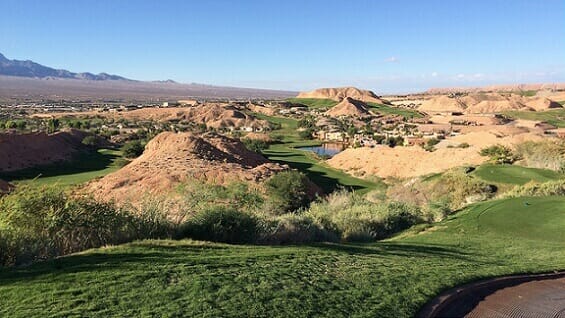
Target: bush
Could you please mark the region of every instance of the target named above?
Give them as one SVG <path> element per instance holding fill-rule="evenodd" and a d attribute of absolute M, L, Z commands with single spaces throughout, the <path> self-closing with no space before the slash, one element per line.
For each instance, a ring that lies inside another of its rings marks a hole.
<path fill-rule="evenodd" d="M 311 128 L 307 129 L 305 129 L 298 132 L 298 134 L 301 139 L 310 140 L 314 138 L 313 135 L 314 130 Z"/>
<path fill-rule="evenodd" d="M 262 140 L 243 138 L 244 139 L 240 139 L 247 149 L 255 152 L 261 154 L 263 150 L 267 149 L 269 147 L 269 143 L 263 140 Z"/>
<path fill-rule="evenodd" d="M 144 147 L 140 141 L 133 141 L 125 144 L 122 148 L 122 150 L 124 157 L 132 159 L 132 158 L 136 158 L 140 156 L 143 152 L 144 151 Z"/>
<path fill-rule="evenodd" d="M 50 258 L 104 245 L 125 243 L 134 239 L 172 237 L 173 225 L 162 220 L 158 224 L 150 217 L 132 213 L 128 210 L 118 208 L 112 203 L 99 202 L 91 198 L 77 198 L 69 196 L 61 189 L 54 187 L 46 187 L 36 188 L 25 186 L 20 186 L 11 194 L 0 198 L 0 265 L 17 265 Z M 158 228 L 161 230 L 148 230 L 150 223 L 152 229 Z"/>
<path fill-rule="evenodd" d="M 397 202 L 387 203 L 373 203 L 368 201 L 353 194 L 343 191 L 331 195 L 325 200 L 313 203 L 309 210 L 305 213 L 312 218 L 321 229 L 328 233 L 334 233 L 345 241 L 371 241 L 386 238 L 397 232 L 404 230 L 415 224 L 424 222 L 421 210 L 415 206 Z"/>
<path fill-rule="evenodd" d="M 280 214 L 294 211 L 306 206 L 310 201 L 308 194 L 308 178 L 303 174 L 296 171 L 284 171 L 273 176 L 265 182 L 267 192 L 269 208 L 276 214 Z"/>
<path fill-rule="evenodd" d="M 480 154 L 482 156 L 486 156 L 490 157 L 490 161 L 494 163 L 501 164 L 512 164 L 520 158 L 513 153 L 511 149 L 505 146 L 501 145 L 494 145 L 489 147 L 481 149 Z"/>
<path fill-rule="evenodd" d="M 524 159 L 524 163 L 529 167 L 539 168 L 565 172 L 565 141 L 544 140 L 539 142 L 531 141 L 527 141 L 517 145 L 516 148 L 516 153 Z"/>
<path fill-rule="evenodd" d="M 238 211 L 234 209 L 223 207 L 220 207 L 200 212 L 193 216 L 184 226 L 184 236 L 195 239 L 236 244 L 251 243 L 256 241 L 258 233 L 258 222 L 256 217 L 250 214 Z"/>
<path fill-rule="evenodd" d="M 506 193 L 507 197 L 535 196 L 565 196 L 565 180 L 556 180 L 543 183 L 539 183 L 531 182 L 524 185 L 514 187 L 512 190 Z"/>
<path fill-rule="evenodd" d="M 261 228 L 261 236 L 259 240 L 261 243 L 276 244 L 295 244 L 300 243 L 323 242 L 331 241 L 335 242 L 339 241 L 339 236 L 335 233 L 326 231 L 317 224 L 314 221 L 309 215 L 286 214 L 271 220 L 263 220 Z"/>
<path fill-rule="evenodd" d="M 95 148 L 98 146 L 98 142 L 95 136 L 93 135 L 88 135 L 90 136 L 86 136 L 82 141 L 82 144 L 86 146 L 91 148 Z"/>

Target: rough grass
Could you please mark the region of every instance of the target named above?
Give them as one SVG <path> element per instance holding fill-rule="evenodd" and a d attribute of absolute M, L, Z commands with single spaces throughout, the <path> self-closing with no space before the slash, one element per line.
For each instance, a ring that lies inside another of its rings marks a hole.
<path fill-rule="evenodd" d="M 338 104 L 338 102 L 331 99 L 309 98 L 291 98 L 287 99 L 287 101 L 292 103 L 301 104 L 311 109 L 324 108 L 330 108 Z"/>
<path fill-rule="evenodd" d="M 502 113 L 512 118 L 529 120 L 544 121 L 549 123 L 558 127 L 565 127 L 565 109 L 556 109 L 552 110 L 540 111 L 535 112 L 531 111 L 508 111 Z"/>
<path fill-rule="evenodd" d="M 559 179 L 564 177 L 563 174 L 547 169 L 530 168 L 514 165 L 500 165 L 486 164 L 478 167 L 473 173 L 476 176 L 488 182 L 518 185 L 522 185 L 531 181 L 540 182 L 545 182 Z"/>
<path fill-rule="evenodd" d="M 270 145 L 268 149 L 261 151 L 269 160 L 283 164 L 287 164 L 291 167 L 299 170 L 306 174 L 311 180 L 323 189 L 325 193 L 330 193 L 339 187 L 343 187 L 363 193 L 377 189 L 384 191 L 385 187 L 384 182 L 373 182 L 353 177 L 346 173 L 330 167 L 318 158 L 312 153 L 307 151 L 296 149 L 298 147 L 320 145 L 320 141 L 306 141 L 299 138 L 297 131 L 297 125 L 298 121 L 294 119 L 262 115 L 263 114 L 255 114 L 258 118 L 267 120 L 281 125 L 281 129 L 275 131 L 270 134 L 282 136 L 282 142 L 277 144 Z"/>
<path fill-rule="evenodd" d="M 444 289 L 477 279 L 505 274 L 537 272 L 565 269 L 565 253 L 561 252 L 565 240 L 562 229 L 565 225 L 565 197 L 509 199 L 474 205 L 431 228 L 413 229 L 394 239 L 372 244 L 323 244 L 304 246 L 234 246 L 191 241 L 144 241 L 111 248 L 98 249 L 22 268 L 6 269 L 0 272 L 0 316 L 21 317 L 244 317 L 411 317 L 427 301 Z"/>
<path fill-rule="evenodd" d="M 37 185 L 56 184 L 63 186 L 69 186 L 84 183 L 95 178 L 100 177 L 118 170 L 120 166 L 117 161 L 121 158 L 121 151 L 109 149 L 101 149 L 96 152 L 86 153 L 80 155 L 72 161 L 31 168 L 10 172 L 0 173 L 0 179 L 11 182 L 33 183 Z"/>

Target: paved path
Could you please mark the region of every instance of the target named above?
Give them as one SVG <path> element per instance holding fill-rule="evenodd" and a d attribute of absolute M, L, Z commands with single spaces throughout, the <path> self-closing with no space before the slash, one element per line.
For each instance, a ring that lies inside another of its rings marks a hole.
<path fill-rule="evenodd" d="M 418 315 L 418 317 L 458 317 L 481 318 L 486 317 L 490 318 L 555 317 L 565 317 L 565 273 L 556 273 L 555 274 L 527 275 L 503 277 L 469 284 L 446 291 L 427 304 Z"/>

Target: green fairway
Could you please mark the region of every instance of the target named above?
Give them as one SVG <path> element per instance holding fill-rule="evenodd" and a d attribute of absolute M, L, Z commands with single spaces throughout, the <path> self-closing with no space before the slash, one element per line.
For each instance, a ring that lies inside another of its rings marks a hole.
<path fill-rule="evenodd" d="M 529 120 L 544 121 L 549 123 L 558 127 L 565 127 L 565 109 L 552 109 L 554 110 L 540 111 L 535 112 L 533 111 L 509 111 L 502 113 L 512 118 Z"/>
<path fill-rule="evenodd" d="M 561 174 L 551 170 L 545 169 L 529 168 L 516 165 L 500 165 L 486 164 L 478 167 L 473 173 L 476 176 L 488 182 L 508 184 L 522 185 L 531 181 L 542 182 L 556 180 L 565 177 Z"/>
<path fill-rule="evenodd" d="M 12 182 L 34 183 L 39 185 L 50 184 L 58 184 L 64 186 L 69 186 L 83 183 L 98 177 L 106 175 L 119 169 L 120 167 L 117 163 L 117 159 L 121 158 L 121 151 L 109 149 L 101 149 L 96 152 L 81 154 L 71 161 L 62 163 L 45 166 L 30 168 L 13 172 L 0 173 L 0 179 Z"/>
<path fill-rule="evenodd" d="M 390 240 L 371 244 L 323 244 L 304 246 L 237 246 L 189 241 L 147 241 L 90 251 L 26 267 L 3 270 L 0 274 L 0 316 L 21 317 L 226 317 L 411 317 L 426 302 L 444 289 L 477 279 L 507 274 L 537 272 L 565 269 L 565 254 L 562 250 L 565 239 L 562 229 L 565 225 L 565 197 L 538 197 L 508 199 L 474 205 L 431 228 L 419 227 Z"/>
<path fill-rule="evenodd" d="M 407 119 L 416 118 L 422 118 L 423 116 L 421 113 L 415 110 L 405 108 L 395 107 L 387 105 L 368 102 L 367 104 L 372 110 L 384 115 L 400 115 Z"/>
<path fill-rule="evenodd" d="M 307 106 L 307 107 L 312 109 L 323 108 L 330 108 L 338 104 L 338 102 L 331 99 L 309 98 L 290 98 L 286 100 L 292 103 L 301 104 Z"/>
<path fill-rule="evenodd" d="M 346 173 L 330 167 L 310 152 L 296 149 L 298 147 L 315 145 L 319 145 L 320 141 L 310 140 L 302 140 L 298 137 L 297 128 L 297 120 L 289 118 L 275 117 L 259 114 L 255 114 L 258 118 L 267 120 L 281 125 L 281 129 L 273 131 L 271 135 L 278 135 L 282 137 L 282 143 L 270 145 L 270 147 L 262 152 L 268 159 L 282 164 L 286 164 L 305 173 L 311 180 L 322 188 L 328 194 L 340 186 L 355 190 L 362 194 L 374 189 L 385 190 L 385 184 L 381 182 L 373 182 L 353 177 Z"/>

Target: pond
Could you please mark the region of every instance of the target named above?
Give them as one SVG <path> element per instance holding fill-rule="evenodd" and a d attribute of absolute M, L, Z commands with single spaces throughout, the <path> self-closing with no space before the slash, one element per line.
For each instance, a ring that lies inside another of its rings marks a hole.
<path fill-rule="evenodd" d="M 323 145 L 317 146 L 297 147 L 296 149 L 313 152 L 320 156 L 331 157 L 339 153 L 345 149 L 345 145 L 340 143 L 324 143 Z"/>

